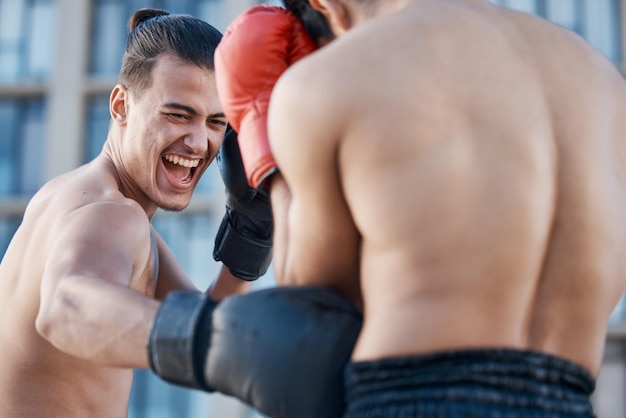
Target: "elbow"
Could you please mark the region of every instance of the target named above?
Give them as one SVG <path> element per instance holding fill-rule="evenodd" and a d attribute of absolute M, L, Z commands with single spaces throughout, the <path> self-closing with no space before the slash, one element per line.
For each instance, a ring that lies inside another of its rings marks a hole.
<path fill-rule="evenodd" d="M 55 340 L 60 340 L 59 335 L 63 333 L 59 329 L 62 323 L 60 320 L 56 319 L 55 308 L 51 307 L 41 307 L 37 315 L 35 322 L 35 327 L 38 334 L 43 338 L 47 340 L 54 345 L 59 346 L 55 344 Z"/>
<path fill-rule="evenodd" d="M 71 318 L 79 315 L 76 311 L 78 306 L 72 299 L 72 293 L 64 290 L 65 287 L 61 282 L 55 290 L 53 295 L 49 298 L 41 301 L 39 310 L 35 320 L 35 329 L 40 336 L 48 341 L 57 348 L 64 348 L 67 335 L 67 331 L 73 322 Z"/>
<path fill-rule="evenodd" d="M 44 339 L 49 340 L 52 333 L 54 321 L 51 320 L 49 315 L 45 312 L 40 309 L 37 315 L 35 322 L 35 328 L 38 334 Z"/>
<path fill-rule="evenodd" d="M 62 321 L 55 319 L 55 315 L 51 313 L 48 309 L 44 310 L 40 309 L 35 321 L 35 329 L 40 336 L 55 347 L 63 351 L 63 344 L 64 338 L 63 339 Z"/>

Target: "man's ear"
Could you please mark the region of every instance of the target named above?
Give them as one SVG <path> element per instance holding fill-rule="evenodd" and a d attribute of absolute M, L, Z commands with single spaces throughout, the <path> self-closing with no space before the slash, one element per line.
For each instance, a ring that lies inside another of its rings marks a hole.
<path fill-rule="evenodd" d="M 352 25 L 350 15 L 343 0 L 308 0 L 311 7 L 319 12 L 324 16 L 335 35 L 336 36 L 340 35 L 347 31 Z"/>
<path fill-rule="evenodd" d="M 110 114 L 112 119 L 115 123 L 123 125 L 126 123 L 127 115 L 127 109 L 128 105 L 129 95 L 127 88 L 121 85 L 122 84 L 117 84 L 113 89 L 110 96 L 110 101 L 109 105 L 110 109 Z"/>

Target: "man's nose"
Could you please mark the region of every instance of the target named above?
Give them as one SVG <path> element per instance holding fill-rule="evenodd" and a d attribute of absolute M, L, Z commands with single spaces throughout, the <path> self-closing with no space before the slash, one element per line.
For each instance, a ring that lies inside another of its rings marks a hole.
<path fill-rule="evenodd" d="M 208 149 L 209 139 L 209 130 L 206 126 L 202 125 L 195 125 L 185 137 L 184 141 L 185 145 L 189 147 L 194 153 L 201 154 L 206 154 Z"/>

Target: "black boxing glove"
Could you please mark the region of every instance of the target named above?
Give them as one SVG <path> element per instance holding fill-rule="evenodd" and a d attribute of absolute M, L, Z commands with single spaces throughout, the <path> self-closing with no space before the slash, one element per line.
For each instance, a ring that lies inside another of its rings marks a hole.
<path fill-rule="evenodd" d="M 237 140 L 237 133 L 230 128 L 226 134 L 216 158 L 226 191 L 226 211 L 216 236 L 213 256 L 216 261 L 220 261 L 237 277 L 243 280 L 250 281 L 255 280 L 266 273 L 272 259 L 273 229 L 273 219 L 269 191 L 263 186 L 256 189 L 251 188 L 248 184 Z"/>
<path fill-rule="evenodd" d="M 160 306 L 151 329 L 148 345 L 148 356 L 151 370 L 168 382 L 209 392 L 214 390 L 206 384 L 203 374 L 204 359 L 209 346 L 211 317 L 213 310 L 218 304 L 203 293 L 187 291 L 175 291 L 169 293 L 163 301 Z"/>
<path fill-rule="evenodd" d="M 200 293 L 174 292 L 167 296 L 158 312 L 151 334 L 148 350 L 152 369 L 166 381 L 189 387 L 211 391 L 215 390 L 237 398 L 272 418 L 326 418 L 341 417 L 344 409 L 344 368 L 349 360 L 361 326 L 362 317 L 349 301 L 330 289 L 318 287 L 276 287 L 229 297 L 217 304 Z"/>

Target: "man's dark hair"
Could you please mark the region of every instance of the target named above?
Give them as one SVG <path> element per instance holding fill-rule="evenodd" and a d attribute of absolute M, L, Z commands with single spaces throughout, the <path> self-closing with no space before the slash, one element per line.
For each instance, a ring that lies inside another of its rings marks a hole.
<path fill-rule="evenodd" d="M 308 0 L 283 0 L 284 7 L 295 15 L 303 24 L 307 32 L 313 40 L 318 41 L 321 36 L 329 40 L 335 38 L 324 16 L 310 5 Z"/>
<path fill-rule="evenodd" d="M 130 18 L 128 22 L 129 33 L 126 42 L 126 46 L 118 81 L 135 94 L 140 94 L 151 85 L 151 71 L 158 57 L 163 54 L 170 54 L 179 58 L 185 62 L 214 71 L 214 52 L 223 34 L 205 21 L 189 15 L 179 14 L 172 14 L 160 9 L 144 8 L 136 11 Z"/>

